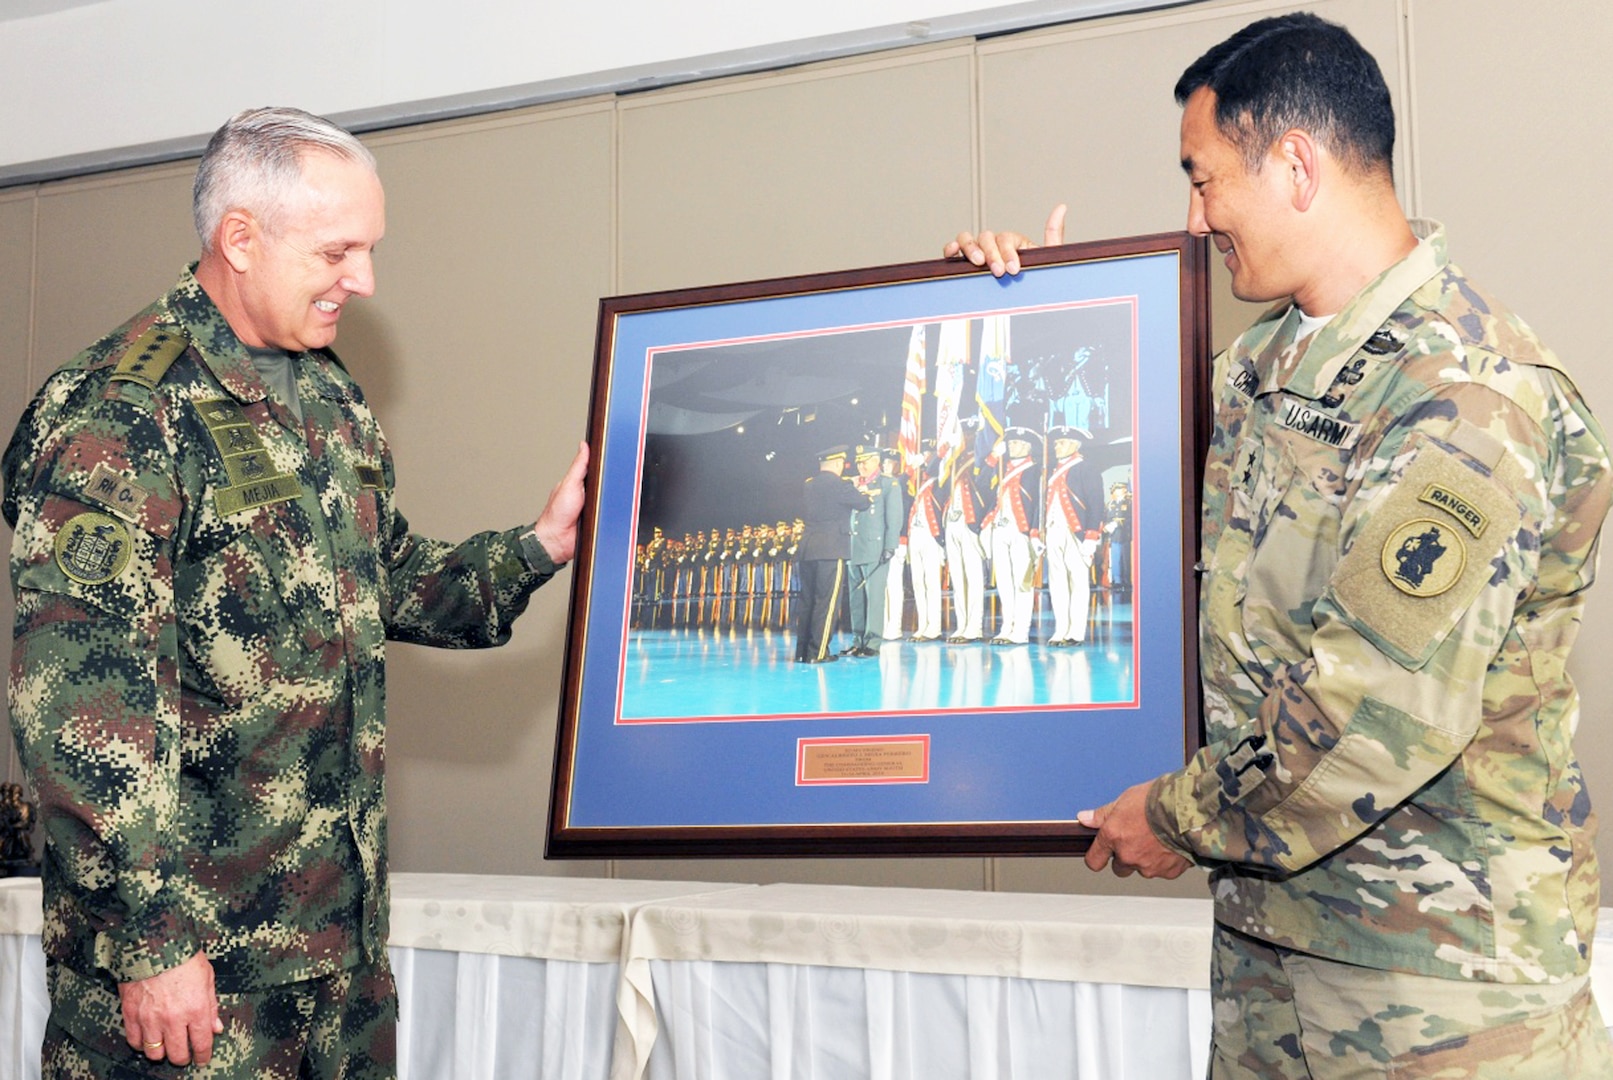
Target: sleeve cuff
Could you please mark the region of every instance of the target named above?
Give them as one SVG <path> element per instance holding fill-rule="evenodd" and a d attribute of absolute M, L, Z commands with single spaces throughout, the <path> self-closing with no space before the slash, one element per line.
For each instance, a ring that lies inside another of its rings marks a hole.
<path fill-rule="evenodd" d="M 528 528 L 519 535 L 519 544 L 522 560 L 530 571 L 546 578 L 557 572 L 558 568 L 537 536 L 534 528 Z"/>
<path fill-rule="evenodd" d="M 1150 785 L 1145 804 L 1145 812 L 1148 825 L 1158 841 L 1168 849 L 1191 860 L 1196 858 L 1195 853 L 1182 843 L 1175 818 L 1169 809 L 1170 801 L 1169 794 L 1175 784 L 1181 782 L 1182 774 L 1178 772 L 1159 777 Z"/>
<path fill-rule="evenodd" d="M 168 910 L 156 910 L 146 917 L 129 921 L 115 928 L 97 933 L 95 941 L 96 963 L 120 983 L 137 981 L 153 977 L 182 964 L 201 950 L 201 944 L 188 920 Z"/>

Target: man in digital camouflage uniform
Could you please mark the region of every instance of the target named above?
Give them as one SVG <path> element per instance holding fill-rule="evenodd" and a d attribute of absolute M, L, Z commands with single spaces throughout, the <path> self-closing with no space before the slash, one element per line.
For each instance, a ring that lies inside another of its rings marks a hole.
<path fill-rule="evenodd" d="M 587 452 L 582 450 L 534 526 L 478 535 L 456 546 L 413 535 L 393 502 L 393 463 L 377 421 L 329 347 L 344 303 L 373 292 L 372 252 L 384 229 L 383 193 L 369 153 L 345 132 L 298 110 L 256 110 L 233 117 L 211 140 L 196 179 L 195 207 L 203 254 L 169 293 L 54 373 L 24 414 L 4 458 L 5 516 L 17 531 L 10 565 L 18 603 L 9 692 L 14 735 L 39 799 L 46 832 L 44 934 L 52 1009 L 43 1050 L 46 1077 L 176 1076 L 259 1077 L 387 1077 L 394 1074 L 395 991 L 387 962 L 386 818 L 383 801 L 384 649 L 387 638 L 455 648 L 501 645 L 534 590 L 572 556 Z"/>
<path fill-rule="evenodd" d="M 1080 820 L 1099 829 L 1086 860 L 1091 868 L 1173 878 L 1193 862 L 1210 868 L 1216 915 L 1212 1077 L 1610 1077 L 1613 1055 L 1587 979 L 1599 890 L 1589 798 L 1570 743 L 1580 707 L 1564 664 L 1576 634 L 1611 488 L 1604 436 L 1556 359 L 1524 324 L 1449 263 L 1442 228 L 1404 218 L 1391 186 L 1393 115 L 1379 68 L 1345 30 L 1302 13 L 1255 23 L 1195 61 L 1179 82 L 1182 163 L 1191 183 L 1189 230 L 1214 239 L 1242 299 L 1279 302 L 1215 362 L 1215 419 L 1204 485 L 1200 651 L 1209 742 L 1183 769 L 1136 786 Z M 1000 272 L 1015 273 L 1024 236 L 981 234 L 948 246 Z M 1062 235 L 1062 207 L 1047 222 L 1049 242 Z"/>

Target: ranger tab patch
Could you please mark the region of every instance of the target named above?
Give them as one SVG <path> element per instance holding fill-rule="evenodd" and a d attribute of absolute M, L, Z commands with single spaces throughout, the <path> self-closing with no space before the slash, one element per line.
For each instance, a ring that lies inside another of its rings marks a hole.
<path fill-rule="evenodd" d="M 1449 489 L 1439 484 L 1430 484 L 1419 497 L 1419 501 L 1446 511 L 1460 522 L 1475 539 L 1481 538 L 1485 530 L 1488 519 L 1483 512 Z"/>
<path fill-rule="evenodd" d="M 96 512 L 86 512 L 77 515 L 68 521 L 57 535 L 54 546 L 55 559 L 59 568 L 72 580 L 87 585 L 105 584 L 118 576 L 129 563 L 132 547 L 131 539 L 127 526 L 116 518 Z"/>

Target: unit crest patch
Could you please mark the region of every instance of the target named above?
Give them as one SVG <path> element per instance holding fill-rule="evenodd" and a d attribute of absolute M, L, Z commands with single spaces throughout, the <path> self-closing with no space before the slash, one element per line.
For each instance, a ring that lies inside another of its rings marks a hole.
<path fill-rule="evenodd" d="M 1461 537 L 1447 526 L 1426 517 L 1405 522 L 1389 534 L 1382 549 L 1381 564 L 1391 584 L 1405 594 L 1420 597 L 1437 596 L 1449 590 L 1461 576 L 1466 564 L 1466 549 Z"/>
<path fill-rule="evenodd" d="M 57 535 L 54 547 L 55 559 L 60 569 L 71 579 L 82 584 L 99 585 L 111 581 L 121 573 L 130 560 L 132 545 L 128 528 L 124 523 L 108 515 L 96 512 L 86 512 L 77 515 L 68 521 Z"/>

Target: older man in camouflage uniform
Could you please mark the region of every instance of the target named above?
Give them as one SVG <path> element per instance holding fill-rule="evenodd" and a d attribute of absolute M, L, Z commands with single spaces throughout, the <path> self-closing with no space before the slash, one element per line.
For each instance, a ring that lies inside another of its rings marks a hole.
<path fill-rule="evenodd" d="M 1188 228 L 1215 239 L 1242 299 L 1281 300 L 1215 363 L 1216 416 L 1204 484 L 1200 651 L 1210 742 L 1185 768 L 1136 787 L 1081 820 L 1099 828 L 1087 865 L 1172 878 L 1193 862 L 1210 867 L 1216 908 L 1212 1077 L 1611 1077 L 1613 1057 L 1587 978 L 1599 894 L 1592 816 L 1571 741 L 1580 706 L 1564 664 L 1576 635 L 1611 489 L 1605 438 L 1558 361 L 1523 323 L 1450 264 L 1439 227 L 1404 219 L 1389 179 L 1394 117 L 1378 66 L 1343 29 L 1302 13 L 1257 22 L 1208 52 L 1182 76 L 1182 162 L 1192 185 Z M 1018 235 L 958 239 L 971 257 L 1012 272 Z"/>
<path fill-rule="evenodd" d="M 370 154 L 347 133 L 298 110 L 256 110 L 236 116 L 213 137 L 197 175 L 195 208 L 204 253 L 169 293 L 53 374 L 24 414 L 4 459 L 6 519 L 17 529 L 11 568 L 18 603 L 9 695 L 16 743 L 39 795 L 46 832 L 45 935 L 52 1009 L 44 1050 L 47 1077 L 194 1075 L 241 1077 L 385 1077 L 394 1074 L 395 993 L 387 964 L 386 820 L 383 799 L 384 651 L 387 638 L 455 648 L 500 645 L 534 590 L 572 556 L 587 452 L 581 452 L 534 526 L 481 534 L 455 546 L 414 535 L 394 504 L 393 462 L 375 416 L 329 347 L 344 303 L 373 292 L 372 251 L 384 228 L 383 196 Z"/>

